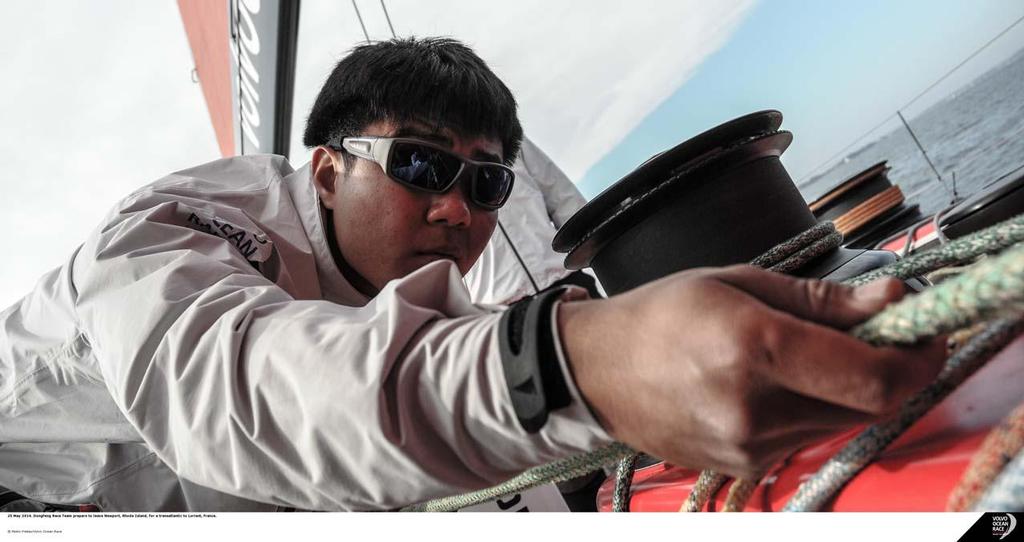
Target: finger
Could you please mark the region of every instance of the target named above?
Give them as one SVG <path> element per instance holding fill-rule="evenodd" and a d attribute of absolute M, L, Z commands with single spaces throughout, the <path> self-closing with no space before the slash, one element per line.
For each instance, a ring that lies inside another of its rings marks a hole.
<path fill-rule="evenodd" d="M 911 348 L 873 347 L 842 332 L 777 313 L 779 318 L 766 320 L 762 327 L 765 358 L 760 367 L 767 378 L 786 388 L 813 398 L 867 413 L 879 414 L 891 412 L 901 404 L 903 400 L 932 381 L 941 369 L 947 356 L 943 340 L 934 340 Z"/>
<path fill-rule="evenodd" d="M 803 279 L 746 266 L 733 266 L 716 273 L 714 277 L 749 294 L 775 309 L 790 313 L 802 319 L 810 320 L 841 329 L 848 329 L 864 321 L 890 303 L 900 299 L 905 291 L 902 282 L 889 278 L 883 279 L 855 288 L 835 282 L 811 279 Z"/>

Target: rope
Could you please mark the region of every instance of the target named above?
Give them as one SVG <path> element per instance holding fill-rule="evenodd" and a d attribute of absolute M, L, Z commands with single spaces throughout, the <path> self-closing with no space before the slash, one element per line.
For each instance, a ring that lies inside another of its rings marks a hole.
<path fill-rule="evenodd" d="M 1005 251 L 1001 256 L 984 259 L 961 274 L 904 301 L 891 305 L 866 323 L 855 328 L 852 333 L 859 338 L 875 345 L 909 345 L 923 339 L 951 332 L 972 324 L 1004 316 L 1024 314 L 1024 245 Z"/>
<path fill-rule="evenodd" d="M 1024 403 L 1015 409 L 998 427 L 988 434 L 971 460 L 961 479 L 950 494 L 946 510 L 953 512 L 961 512 L 970 511 L 980 498 L 984 490 L 989 487 L 1004 468 L 1024 447 Z"/>
<path fill-rule="evenodd" d="M 504 495 L 519 493 L 540 485 L 565 481 L 591 473 L 605 466 L 618 461 L 635 452 L 623 443 L 613 443 L 595 451 L 566 458 L 528 469 L 519 475 L 501 484 L 481 490 L 454 496 L 441 498 L 403 508 L 402 511 L 439 512 L 456 510 L 495 499 Z"/>
<path fill-rule="evenodd" d="M 744 508 L 748 500 L 758 485 L 759 480 L 739 478 L 735 480 L 730 487 L 722 512 L 741 512 Z"/>
<path fill-rule="evenodd" d="M 838 453 L 826 462 L 812 478 L 801 484 L 797 492 L 785 506 L 782 511 L 818 511 L 855 475 L 877 457 L 879 453 L 985 363 L 991 357 L 1016 338 L 1019 333 L 1024 330 L 1024 318 L 998 320 L 978 334 L 959 351 L 950 358 L 936 380 L 915 396 L 907 400 L 897 415 L 890 420 L 870 426 L 854 438 Z"/>
<path fill-rule="evenodd" d="M 707 468 L 701 472 L 695 484 L 686 500 L 681 507 L 679 512 L 698 512 L 702 510 L 712 495 L 720 489 L 728 479 L 728 476 L 721 474 Z"/>
<path fill-rule="evenodd" d="M 903 280 L 923 275 L 940 268 L 969 262 L 983 255 L 998 252 L 1024 240 L 1024 214 L 1022 214 L 969 235 L 950 242 L 942 247 L 919 253 L 882 268 L 863 274 L 846 282 L 852 285 L 861 285 L 885 277 L 893 277 Z"/>
<path fill-rule="evenodd" d="M 823 239 L 828 239 L 837 233 L 834 225 L 830 222 L 825 222 L 816 225 L 794 237 L 769 249 L 761 255 L 749 262 L 752 265 L 776 271 L 776 267 L 782 265 L 789 267 L 800 267 L 793 263 L 805 263 L 812 258 L 801 261 L 801 254 L 817 242 Z M 838 242 L 833 246 L 838 246 Z"/>
<path fill-rule="evenodd" d="M 1018 453 L 1016 457 L 1011 461 L 996 479 L 978 504 L 974 507 L 974 511 L 1024 511 L 1024 453 Z"/>
<path fill-rule="evenodd" d="M 627 456 L 620 460 L 616 473 L 616 479 L 612 503 L 612 512 L 629 512 L 630 491 L 636 463 L 640 455 L 635 453 Z"/>

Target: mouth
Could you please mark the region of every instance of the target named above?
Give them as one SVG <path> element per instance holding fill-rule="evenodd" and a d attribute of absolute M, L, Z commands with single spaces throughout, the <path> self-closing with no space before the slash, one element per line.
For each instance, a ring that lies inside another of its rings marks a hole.
<path fill-rule="evenodd" d="M 460 261 L 460 255 L 459 251 L 453 249 L 449 249 L 438 249 L 422 251 L 418 251 L 415 255 L 426 258 L 432 261 L 444 259 L 457 263 Z"/>

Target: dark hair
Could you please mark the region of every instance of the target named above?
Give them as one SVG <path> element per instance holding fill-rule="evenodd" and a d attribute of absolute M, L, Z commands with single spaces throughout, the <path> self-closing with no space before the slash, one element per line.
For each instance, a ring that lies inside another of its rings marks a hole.
<path fill-rule="evenodd" d="M 303 142 L 308 147 L 327 144 L 332 138 L 357 135 L 370 124 L 383 119 L 400 123 L 418 120 L 437 128 L 447 128 L 463 137 L 495 137 L 501 141 L 505 162 L 511 165 L 520 147 L 522 129 L 516 113 L 517 105 L 509 89 L 470 48 L 455 40 L 446 38 L 405 38 L 357 46 L 338 63 L 322 87 L 307 120 Z"/>

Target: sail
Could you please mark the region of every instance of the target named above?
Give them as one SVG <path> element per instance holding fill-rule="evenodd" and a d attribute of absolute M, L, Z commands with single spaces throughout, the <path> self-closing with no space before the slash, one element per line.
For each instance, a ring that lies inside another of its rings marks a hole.
<path fill-rule="evenodd" d="M 298 26 L 299 0 L 179 0 L 178 4 L 195 63 L 197 73 L 222 155 L 270 153 L 287 155 L 289 149 L 296 40 Z"/>

